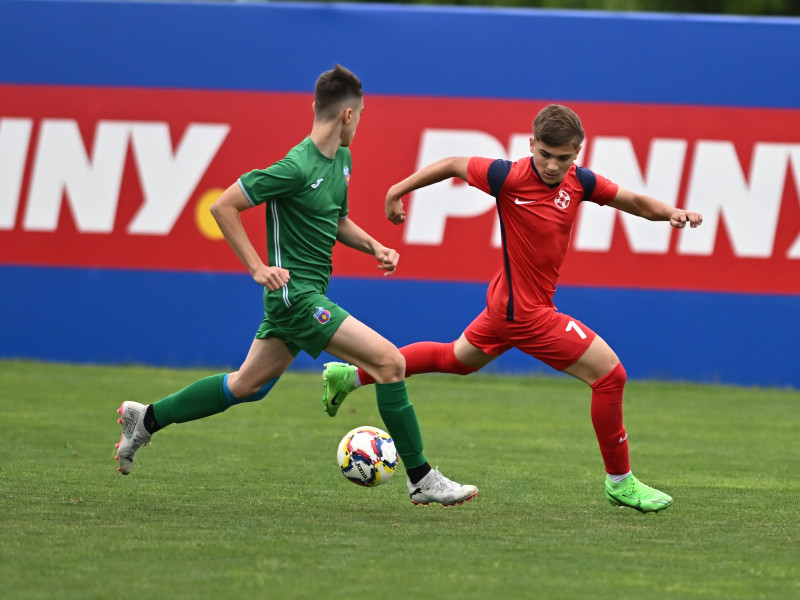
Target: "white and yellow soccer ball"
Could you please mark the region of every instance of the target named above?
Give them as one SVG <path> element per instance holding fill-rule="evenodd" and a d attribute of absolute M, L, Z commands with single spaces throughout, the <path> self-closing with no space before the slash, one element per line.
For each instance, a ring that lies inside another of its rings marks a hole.
<path fill-rule="evenodd" d="M 342 474 L 349 480 L 361 486 L 372 487 L 383 484 L 390 480 L 397 467 L 398 457 L 395 445 L 388 433 L 376 427 L 368 426 L 361 426 L 350 431 L 343 437 L 338 447 L 337 457 Z"/>

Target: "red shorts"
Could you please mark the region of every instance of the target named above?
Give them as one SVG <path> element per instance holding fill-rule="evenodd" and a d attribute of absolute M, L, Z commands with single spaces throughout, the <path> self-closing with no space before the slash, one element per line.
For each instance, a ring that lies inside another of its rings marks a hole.
<path fill-rule="evenodd" d="M 558 312 L 552 307 L 543 307 L 528 314 L 527 320 L 510 322 L 504 319 L 492 318 L 486 309 L 469 325 L 464 333 L 468 342 L 488 354 L 498 356 L 512 348 L 516 348 L 561 372 L 577 361 L 585 352 L 597 334 L 587 326 L 568 315 Z"/>

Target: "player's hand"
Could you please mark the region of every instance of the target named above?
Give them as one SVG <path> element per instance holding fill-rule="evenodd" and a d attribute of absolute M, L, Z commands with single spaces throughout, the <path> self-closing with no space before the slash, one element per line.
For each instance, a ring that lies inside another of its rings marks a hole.
<path fill-rule="evenodd" d="M 688 224 L 691 228 L 697 228 L 703 221 L 703 217 L 700 213 L 681 210 L 677 210 L 670 218 L 670 225 L 675 228 L 682 229 Z"/>
<path fill-rule="evenodd" d="M 393 249 L 383 247 L 375 253 L 375 257 L 379 262 L 378 269 L 383 270 L 384 272 L 384 276 L 389 276 L 395 271 L 399 260 L 399 253 Z"/>
<path fill-rule="evenodd" d="M 403 208 L 402 197 L 393 194 L 391 188 L 387 195 L 385 207 L 385 213 L 389 221 L 397 225 L 402 224 L 405 220 L 405 213 Z"/>
<path fill-rule="evenodd" d="M 278 267 L 264 265 L 253 273 L 252 276 L 255 281 L 266 288 L 270 291 L 274 291 L 283 287 L 290 280 L 290 275 L 288 270 Z"/>

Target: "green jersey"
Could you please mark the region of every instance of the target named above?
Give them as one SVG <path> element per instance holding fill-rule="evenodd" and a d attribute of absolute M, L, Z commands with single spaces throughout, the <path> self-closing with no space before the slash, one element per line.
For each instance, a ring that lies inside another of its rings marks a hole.
<path fill-rule="evenodd" d="M 349 148 L 339 147 L 333 159 L 324 156 L 309 137 L 290 150 L 286 157 L 263 170 L 255 170 L 241 176 L 238 184 L 252 205 L 266 204 L 268 264 L 286 269 L 290 272 L 290 279 L 287 285 L 273 292 L 265 291 L 265 305 L 269 311 L 292 307 L 295 301 L 307 293 L 326 293 L 332 266 L 332 251 L 338 231 L 339 220 L 347 216 L 348 210 L 347 194 L 352 164 Z"/>

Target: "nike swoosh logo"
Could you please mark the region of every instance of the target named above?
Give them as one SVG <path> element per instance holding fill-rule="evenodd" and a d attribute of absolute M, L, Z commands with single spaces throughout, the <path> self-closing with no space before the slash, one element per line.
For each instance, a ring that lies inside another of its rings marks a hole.
<path fill-rule="evenodd" d="M 623 503 L 632 508 L 639 510 L 641 506 L 641 499 L 632 497 L 625 494 L 621 494 L 618 496 L 611 494 L 613 496 L 619 501 L 623 502 Z M 629 500 L 626 502 L 625 500 Z"/>
<path fill-rule="evenodd" d="M 521 205 L 528 204 L 536 202 L 536 200 L 534 200 L 522 201 L 518 198 L 515 199 L 515 204 Z"/>
<path fill-rule="evenodd" d="M 614 496 L 614 494 L 610 494 L 618 499 L 629 499 L 631 503 L 635 503 L 635 505 L 631 504 L 628 506 L 639 509 L 641 506 L 641 499 L 623 494 L 618 496 Z M 650 500 L 650 502 L 663 505 L 668 505 L 667 501 L 661 499 L 655 498 Z"/>
<path fill-rule="evenodd" d="M 330 399 L 330 404 L 334 406 L 338 405 L 336 401 L 340 395 L 340 392 L 337 392 L 337 393 L 334 397 Z"/>
<path fill-rule="evenodd" d="M 309 186 L 314 189 L 318 188 L 322 181 L 323 183 L 324 179 L 325 178 L 320 178 L 314 183 Z"/>

